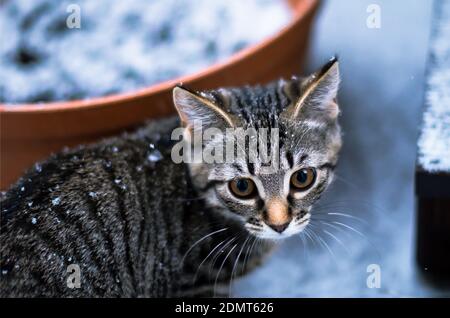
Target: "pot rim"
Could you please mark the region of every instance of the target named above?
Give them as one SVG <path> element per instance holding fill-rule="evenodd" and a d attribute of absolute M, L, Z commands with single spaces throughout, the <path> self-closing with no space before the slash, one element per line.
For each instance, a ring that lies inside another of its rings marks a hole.
<path fill-rule="evenodd" d="M 83 99 L 67 101 L 57 101 L 38 103 L 26 103 L 22 104 L 6 103 L 0 103 L 0 113 L 49 113 L 69 111 L 76 109 L 98 108 L 105 107 L 112 104 L 118 104 L 131 101 L 133 99 L 160 93 L 171 88 L 180 83 L 188 83 L 193 82 L 203 77 L 207 77 L 251 56 L 255 53 L 269 46 L 279 38 L 291 30 L 293 26 L 301 22 L 318 4 L 319 0 L 287 0 L 286 3 L 291 8 L 293 15 L 290 21 L 284 26 L 273 34 L 268 36 L 261 41 L 248 46 L 226 58 L 196 72 L 184 75 L 164 81 L 139 89 L 127 92 Z"/>

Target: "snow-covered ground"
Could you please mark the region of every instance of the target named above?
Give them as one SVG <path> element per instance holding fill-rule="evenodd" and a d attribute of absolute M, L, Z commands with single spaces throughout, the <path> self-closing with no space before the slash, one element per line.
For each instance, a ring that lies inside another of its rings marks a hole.
<path fill-rule="evenodd" d="M 308 68 L 314 69 L 335 53 L 339 54 L 341 71 L 343 77 L 339 100 L 342 110 L 341 122 L 344 130 L 344 145 L 337 172 L 338 178 L 316 211 L 315 231 L 327 242 L 332 253 L 322 246 L 307 239 L 306 250 L 300 237 L 295 237 L 283 243 L 264 265 L 248 276 L 236 282 L 234 292 L 235 296 L 312 297 L 335 297 L 450 296 L 450 291 L 435 289 L 425 283 L 417 273 L 414 261 L 414 237 L 415 219 L 413 182 L 417 140 L 423 99 L 424 77 L 431 17 L 432 0 L 384 1 L 360 0 L 346 1 L 332 0 L 324 3 L 316 28 Z M 376 2 L 381 10 L 381 29 L 370 29 L 366 27 L 367 7 Z M 367 270 L 370 264 L 378 264 L 381 271 L 381 285 L 379 289 L 367 287 L 366 281 L 370 274 Z M 332 222 L 335 227 L 318 222 L 319 218 L 350 225 L 355 231 Z M 363 220 L 354 219 L 336 214 L 328 215 L 324 213 L 347 213 Z"/>
<path fill-rule="evenodd" d="M 291 14 L 286 2 L 275 0 L 149 0 L 66 0 L 62 1 L 48 0 L 0 0 L 0 41 L 0 102 L 18 103 L 87 98 L 138 89 L 158 82 L 194 72 L 224 59 L 245 46 L 255 43 L 276 32 L 288 23 Z M 78 12 L 80 28 L 68 28 L 76 26 Z"/>

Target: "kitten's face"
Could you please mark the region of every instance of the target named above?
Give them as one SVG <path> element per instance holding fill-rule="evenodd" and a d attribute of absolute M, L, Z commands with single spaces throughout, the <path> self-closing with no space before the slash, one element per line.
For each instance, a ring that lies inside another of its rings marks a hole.
<path fill-rule="evenodd" d="M 177 87 L 174 92 L 175 104 L 186 129 L 185 134 L 186 142 L 193 143 L 189 137 L 193 136 L 193 121 L 202 119 L 203 129 L 211 127 L 218 128 L 222 131 L 233 128 L 256 129 L 265 128 L 269 130 L 269 147 L 278 144 L 275 169 L 269 169 L 259 156 L 250 156 L 257 148 L 244 143 L 245 156 L 221 163 L 207 163 L 202 161 L 189 164 L 192 179 L 195 186 L 211 207 L 231 218 L 239 220 L 248 232 L 260 238 L 273 239 L 282 239 L 301 232 L 308 224 L 312 206 L 331 182 L 341 143 L 341 137 L 337 117 L 339 110 L 335 101 L 339 80 L 339 76 L 337 62 L 333 60 L 318 72 L 305 79 L 294 79 L 288 82 L 282 81 L 263 86 L 228 89 L 206 92 L 199 95 Z M 202 141 L 202 149 L 214 143 Z"/>

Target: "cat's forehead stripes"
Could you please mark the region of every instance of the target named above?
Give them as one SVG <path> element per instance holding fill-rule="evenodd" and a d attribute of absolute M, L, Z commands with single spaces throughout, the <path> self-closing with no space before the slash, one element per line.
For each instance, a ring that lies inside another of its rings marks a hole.
<path fill-rule="evenodd" d="M 247 162 L 247 166 L 248 170 L 251 175 L 255 175 L 255 164 L 252 162 Z"/>
<path fill-rule="evenodd" d="M 293 168 L 294 164 L 294 160 L 292 152 L 289 150 L 287 151 L 285 151 L 286 157 L 287 163 L 288 161 L 289 168 Z"/>
<path fill-rule="evenodd" d="M 278 127 L 278 118 L 281 111 L 287 107 L 291 102 L 287 95 L 283 91 L 277 83 L 272 83 L 265 86 L 248 86 L 236 88 L 223 89 L 215 91 L 209 91 L 213 94 L 222 96 L 221 101 L 226 100 L 224 106 L 229 112 L 242 118 L 246 127 L 263 128 Z"/>

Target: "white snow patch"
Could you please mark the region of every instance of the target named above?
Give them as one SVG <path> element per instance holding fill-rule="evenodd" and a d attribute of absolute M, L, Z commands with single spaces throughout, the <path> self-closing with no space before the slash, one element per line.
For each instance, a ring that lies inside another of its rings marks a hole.
<path fill-rule="evenodd" d="M 215 62 L 223 60 L 242 48 L 257 42 L 281 29 L 290 19 L 291 13 L 285 1 L 273 0 L 161 0 L 153 1 L 135 0 L 121 1 L 99 0 L 94 1 L 80 0 L 75 3 L 81 7 L 81 29 L 70 29 L 66 27 L 67 6 L 74 1 L 56 1 L 45 0 L 35 1 L 15 0 L 4 3 L 0 12 L 0 28 L 7 38 L 0 47 L 0 102 L 16 103 L 87 98 L 134 90 L 159 82 L 201 70 Z M 36 62 L 27 64 L 16 62 L 20 48 L 37 58 Z M 35 18 L 25 26 L 31 15 Z"/>
<path fill-rule="evenodd" d="M 426 97 L 426 108 L 424 113 L 423 126 L 421 134 L 418 143 L 418 159 L 419 163 L 425 170 L 433 172 L 450 172 L 450 40 L 450 2 L 443 2 L 441 5 L 442 9 L 439 13 L 444 17 L 436 29 L 437 33 L 433 40 L 431 48 L 431 62 L 433 66 L 429 71 L 427 83 L 428 87 L 428 91 Z"/>

